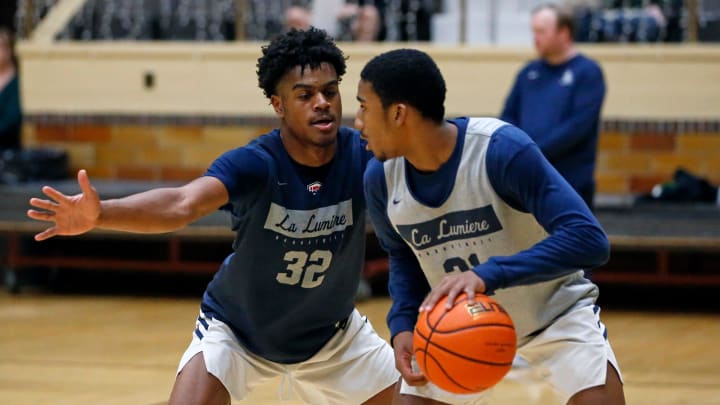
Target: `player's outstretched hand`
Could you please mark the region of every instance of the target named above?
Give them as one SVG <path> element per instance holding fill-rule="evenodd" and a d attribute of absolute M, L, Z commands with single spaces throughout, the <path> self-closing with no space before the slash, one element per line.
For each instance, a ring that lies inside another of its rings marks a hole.
<path fill-rule="evenodd" d="M 485 283 L 474 271 L 466 271 L 461 273 L 453 274 L 445 276 L 441 281 L 426 297 L 419 309 L 421 311 L 431 311 L 439 300 L 444 296 L 448 296 L 446 303 L 447 310 L 453 307 L 456 297 L 464 292 L 468 298 L 467 302 L 471 305 L 474 304 L 474 299 L 475 293 L 485 293 Z"/>
<path fill-rule="evenodd" d="M 42 191 L 50 200 L 35 198 L 30 198 L 30 205 L 38 209 L 31 209 L 27 211 L 28 217 L 41 221 L 54 222 L 53 226 L 35 235 L 35 240 L 40 241 L 59 235 L 77 235 L 87 232 L 96 226 L 101 210 L 99 197 L 97 192 L 91 185 L 85 170 L 79 170 L 77 178 L 82 193 L 71 196 L 68 196 L 49 186 L 43 186 Z"/>
<path fill-rule="evenodd" d="M 393 339 L 393 345 L 395 357 L 395 364 L 397 369 L 401 374 L 406 383 L 411 386 L 419 386 L 427 384 L 427 379 L 422 373 L 414 371 L 412 367 L 413 341 L 413 332 L 405 331 L 397 334 Z"/>

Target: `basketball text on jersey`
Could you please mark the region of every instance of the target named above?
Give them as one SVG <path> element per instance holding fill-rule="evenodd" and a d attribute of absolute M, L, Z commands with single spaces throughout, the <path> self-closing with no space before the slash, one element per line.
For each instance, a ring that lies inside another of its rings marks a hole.
<path fill-rule="evenodd" d="M 479 208 L 463 211 L 452 212 L 422 223 L 407 225 L 397 225 L 398 230 L 402 237 L 417 249 L 424 249 L 455 240 L 472 238 L 496 232 L 502 230 L 502 226 L 492 206 L 488 205 Z"/>
<path fill-rule="evenodd" d="M 353 225 L 352 206 L 352 200 L 348 199 L 337 204 L 319 208 L 312 210 L 291 210 L 272 202 L 265 223 L 264 228 L 290 238 L 312 238 L 331 235 L 336 232 L 344 231 L 348 227 Z"/>

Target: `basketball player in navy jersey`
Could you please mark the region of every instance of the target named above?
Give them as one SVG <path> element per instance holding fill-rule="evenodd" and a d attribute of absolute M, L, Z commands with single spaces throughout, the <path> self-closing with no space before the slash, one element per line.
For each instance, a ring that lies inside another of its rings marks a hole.
<path fill-rule="evenodd" d="M 603 264 L 609 256 L 609 243 L 602 229 L 581 198 L 543 156 L 536 144 L 521 130 L 500 120 L 489 118 L 460 118 L 444 121 L 445 81 L 433 60 L 423 52 L 406 49 L 387 52 L 372 59 L 362 70 L 357 95 L 360 105 L 355 124 L 377 159 L 370 162 L 365 175 L 365 189 L 369 212 L 381 245 L 390 253 L 389 289 L 393 302 L 387 317 L 398 368 L 404 378 L 398 400 L 407 403 L 438 403 L 464 404 L 482 400 L 484 393 L 473 395 L 452 395 L 427 382 L 424 376 L 413 370 L 412 333 L 418 312 L 430 310 L 442 296 L 448 296 L 448 308 L 462 292 L 473 298 L 475 292 L 494 295 L 512 317 L 518 337 L 518 356 L 547 376 L 564 405 L 619 405 L 625 403 L 618 365 L 599 317 L 597 286 L 583 276 L 583 269 Z"/>
<path fill-rule="evenodd" d="M 323 30 L 290 31 L 263 48 L 258 64 L 258 81 L 280 121 L 280 127 L 244 146 L 225 153 L 212 164 L 205 175 L 181 187 L 156 189 L 119 199 L 101 201 L 83 169 L 77 175 L 82 194 L 67 196 L 47 186 L 42 190 L 51 200 L 31 198 L 29 217 L 55 224 L 35 237 L 39 241 L 58 235 L 76 235 L 98 228 L 147 233 L 174 231 L 220 208 L 230 213 L 233 230 L 237 232 L 233 253 L 227 257 L 205 291 L 192 341 L 181 360 L 170 404 L 230 404 L 230 398 L 243 399 L 261 381 L 281 375 L 280 397 L 289 397 L 291 392 L 308 404 L 388 404 L 393 397 L 393 386 L 399 379 L 391 346 L 376 334 L 369 322 L 353 308 L 364 256 L 365 214 L 362 175 L 371 155 L 355 130 L 339 126 L 342 113 L 339 85 L 346 68 L 345 57 Z"/>

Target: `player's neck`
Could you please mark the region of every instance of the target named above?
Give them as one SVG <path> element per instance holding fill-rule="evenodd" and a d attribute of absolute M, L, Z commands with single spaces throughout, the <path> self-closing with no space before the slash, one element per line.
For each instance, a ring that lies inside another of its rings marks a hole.
<path fill-rule="evenodd" d="M 288 133 L 281 128 L 281 140 L 289 156 L 296 162 L 302 165 L 312 167 L 318 167 L 329 163 L 334 157 L 337 147 L 337 138 L 331 144 L 325 145 L 315 145 L 301 139 Z"/>
<path fill-rule="evenodd" d="M 442 125 L 438 125 L 429 121 L 422 121 L 413 128 L 409 128 L 410 132 L 419 135 L 412 137 L 412 143 L 405 157 L 413 167 L 421 171 L 428 172 L 432 172 L 436 171 L 445 163 L 449 160 L 454 150 L 457 140 L 458 131 L 456 126 L 445 121 Z"/>

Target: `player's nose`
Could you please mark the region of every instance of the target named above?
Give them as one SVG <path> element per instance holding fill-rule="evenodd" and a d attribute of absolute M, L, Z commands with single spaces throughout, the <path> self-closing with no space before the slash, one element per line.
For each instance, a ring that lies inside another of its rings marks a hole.
<path fill-rule="evenodd" d="M 362 120 L 361 120 L 359 116 L 356 116 L 354 120 L 354 128 L 360 131 L 364 128 L 364 124 Z"/>

